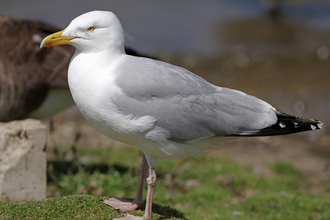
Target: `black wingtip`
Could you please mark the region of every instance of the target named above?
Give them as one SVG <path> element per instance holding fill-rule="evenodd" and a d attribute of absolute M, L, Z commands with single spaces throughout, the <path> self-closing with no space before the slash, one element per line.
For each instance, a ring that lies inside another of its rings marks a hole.
<path fill-rule="evenodd" d="M 278 118 L 277 123 L 269 127 L 262 129 L 258 131 L 245 131 L 235 135 L 233 136 L 267 136 L 284 135 L 288 134 L 301 132 L 313 130 L 317 130 L 322 128 L 323 123 L 320 121 L 312 119 L 307 119 L 300 117 L 295 116 L 280 112 L 276 112 L 277 118 Z"/>
<path fill-rule="evenodd" d="M 290 129 L 292 132 L 293 133 L 300 132 L 304 131 L 321 129 L 323 124 L 322 122 L 314 119 L 307 119 L 300 117 L 295 116 L 280 112 L 277 112 L 278 121 L 277 122 L 275 125 L 280 126 L 280 128 L 285 129 L 287 126 L 289 131 Z"/>

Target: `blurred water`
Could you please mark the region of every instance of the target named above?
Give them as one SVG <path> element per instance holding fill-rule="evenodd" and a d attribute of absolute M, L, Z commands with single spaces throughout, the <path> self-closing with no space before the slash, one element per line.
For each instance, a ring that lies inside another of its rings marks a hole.
<path fill-rule="evenodd" d="M 86 0 L 82 1 L 74 0 L 0 0 L 0 13 L 26 18 L 40 20 L 64 28 L 75 17 L 85 12 L 97 9 L 113 11 L 120 19 L 126 32 L 133 37 L 135 41 L 127 42 L 127 44 L 142 52 L 162 54 L 165 60 L 182 65 L 218 85 L 239 89 L 264 99 L 281 109 L 290 113 L 318 118 L 324 121 L 330 121 L 330 107 L 329 100 L 330 88 L 329 84 L 330 12 L 330 2 L 321 0 L 315 1 L 309 0 L 282 1 L 279 17 L 271 17 L 263 7 L 260 0 L 198 0 L 180 1 L 172 0 L 156 1 L 142 0 L 136 1 L 122 0 L 118 1 L 110 0 Z M 172 54 L 181 54 L 178 59 Z M 164 56 L 170 53 L 170 57 Z"/>
<path fill-rule="evenodd" d="M 25 18 L 41 20 L 58 26 L 64 28 L 75 17 L 85 12 L 97 9 L 114 11 L 120 19 L 124 27 L 125 31 L 135 38 L 134 46 L 146 52 L 162 51 L 217 52 L 226 46 L 226 42 L 214 36 L 214 32 L 223 25 L 231 21 L 244 21 L 247 19 L 267 19 L 266 12 L 262 5 L 260 0 L 200 0 L 178 1 L 173 0 L 159 1 L 155 1 L 141 0 L 137 1 L 123 0 L 119 1 L 109 0 L 83 0 L 85 1 L 71 0 L 0 0 L 0 13 L 12 15 Z M 284 1 L 282 9 L 282 17 L 288 20 L 304 26 L 318 32 L 320 34 L 329 33 L 330 27 L 330 5 L 329 1 L 298 1 Z"/>

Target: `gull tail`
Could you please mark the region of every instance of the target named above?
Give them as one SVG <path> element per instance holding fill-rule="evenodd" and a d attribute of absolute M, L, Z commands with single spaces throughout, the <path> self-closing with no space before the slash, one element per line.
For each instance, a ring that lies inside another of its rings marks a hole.
<path fill-rule="evenodd" d="M 276 112 L 277 118 L 278 118 L 277 123 L 273 125 L 265 128 L 258 131 L 244 131 L 240 133 L 233 135 L 234 136 L 267 136 L 284 135 L 288 134 L 301 132 L 305 131 L 321 129 L 323 124 L 322 122 L 317 120 L 311 119 L 307 119 L 300 117 L 295 116 L 280 112 Z"/>

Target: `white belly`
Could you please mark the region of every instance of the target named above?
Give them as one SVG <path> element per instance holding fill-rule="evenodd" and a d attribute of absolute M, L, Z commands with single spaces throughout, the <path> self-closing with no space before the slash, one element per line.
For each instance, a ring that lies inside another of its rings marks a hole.
<path fill-rule="evenodd" d="M 115 71 L 116 66 L 107 65 L 111 67 L 111 69 L 100 69 L 95 73 L 94 68 L 85 65 L 83 69 L 78 64 L 84 61 L 78 59 L 88 59 L 88 57 L 76 57 L 71 62 L 68 77 L 70 89 L 74 100 L 78 108 L 91 125 L 106 136 L 128 144 L 136 144 L 142 141 L 146 132 L 152 128 L 157 120 L 150 116 L 144 116 L 136 118 L 129 115 L 125 115 L 118 111 L 116 107 L 111 101 L 112 97 L 124 95 L 122 91 L 115 83 L 116 76 Z"/>

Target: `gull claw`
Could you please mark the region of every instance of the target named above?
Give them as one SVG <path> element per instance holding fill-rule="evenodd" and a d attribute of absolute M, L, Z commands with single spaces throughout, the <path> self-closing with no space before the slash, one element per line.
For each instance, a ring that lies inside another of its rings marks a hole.
<path fill-rule="evenodd" d="M 130 201 L 113 197 L 109 198 L 111 199 L 99 201 L 105 204 L 109 205 L 114 208 L 118 211 L 132 211 L 137 209 L 138 207 L 138 205 Z"/>
<path fill-rule="evenodd" d="M 125 214 L 124 217 L 118 218 L 114 218 L 111 220 L 148 220 L 142 217 L 139 217 L 128 214 Z"/>

